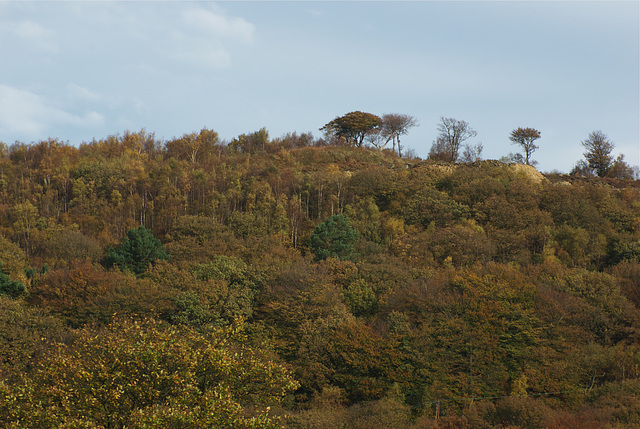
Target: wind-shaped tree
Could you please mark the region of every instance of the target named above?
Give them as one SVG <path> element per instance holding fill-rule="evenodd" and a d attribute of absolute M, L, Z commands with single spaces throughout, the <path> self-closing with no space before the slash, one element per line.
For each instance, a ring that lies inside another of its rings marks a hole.
<path fill-rule="evenodd" d="M 523 148 L 524 152 L 523 160 L 526 165 L 532 165 L 536 163 L 535 161 L 531 160 L 531 154 L 539 148 L 534 142 L 540 138 L 540 132 L 533 128 L 524 128 L 520 127 L 511 132 L 509 139 L 512 141 L 512 144 L 519 144 Z"/>
<path fill-rule="evenodd" d="M 363 144 L 365 137 L 370 133 L 379 131 L 382 124 L 382 120 L 379 116 L 369 113 L 359 111 L 355 111 L 336 118 L 319 129 L 339 138 L 344 138 L 347 144 L 359 147 Z"/>

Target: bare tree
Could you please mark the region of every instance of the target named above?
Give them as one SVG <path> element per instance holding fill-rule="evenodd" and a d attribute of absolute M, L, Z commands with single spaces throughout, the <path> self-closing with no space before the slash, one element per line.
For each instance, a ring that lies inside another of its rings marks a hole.
<path fill-rule="evenodd" d="M 525 164 L 525 160 L 522 154 L 520 153 L 510 153 L 506 156 L 500 157 L 500 161 L 504 163 L 512 163 Z"/>
<path fill-rule="evenodd" d="M 443 138 L 438 138 L 432 145 L 428 157 L 429 159 L 437 161 L 451 162 L 451 154 L 445 141 Z"/>
<path fill-rule="evenodd" d="M 381 150 L 386 147 L 389 141 L 383 134 L 380 129 L 374 129 L 366 133 L 364 140 L 365 143 L 374 147 L 379 150 Z"/>
<path fill-rule="evenodd" d="M 512 144 L 518 144 L 523 147 L 524 153 L 524 163 L 527 165 L 531 165 L 535 164 L 535 161 L 531 160 L 531 154 L 539 148 L 534 142 L 540 138 L 540 132 L 533 128 L 525 128 L 519 127 L 511 132 L 509 139 L 512 141 Z"/>
<path fill-rule="evenodd" d="M 472 145 L 468 143 L 465 143 L 463 152 L 461 158 L 461 162 L 474 162 L 482 160 L 481 156 L 483 149 L 483 144 L 479 143 L 475 145 Z"/>
<path fill-rule="evenodd" d="M 458 158 L 460 148 L 463 142 L 477 135 L 476 131 L 472 129 L 466 121 L 457 120 L 453 118 L 447 118 L 441 117 L 437 128 L 440 134 L 430 150 L 430 158 L 450 162 L 456 162 Z"/>
<path fill-rule="evenodd" d="M 401 156 L 400 136 L 408 133 L 409 129 L 419 125 L 417 119 L 412 116 L 404 114 L 384 114 L 382 117 L 382 134 L 386 139 L 385 146 L 390 140 L 394 151 L 397 149 L 398 156 Z"/>

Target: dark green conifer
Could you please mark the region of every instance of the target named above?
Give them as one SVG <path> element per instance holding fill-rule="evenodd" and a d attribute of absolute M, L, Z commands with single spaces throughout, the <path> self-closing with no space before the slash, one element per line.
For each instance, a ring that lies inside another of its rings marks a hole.
<path fill-rule="evenodd" d="M 169 256 L 166 252 L 161 242 L 147 229 L 142 225 L 137 228 L 130 229 L 121 244 L 116 248 L 110 248 L 107 253 L 104 266 L 108 267 L 117 266 L 124 271 L 131 271 L 137 275 L 144 273 L 149 266 L 158 260 L 169 260 Z"/>
<path fill-rule="evenodd" d="M 334 257 L 343 260 L 348 260 L 353 256 L 354 246 L 359 237 L 358 233 L 349 223 L 349 218 L 341 214 L 337 214 L 330 217 L 317 226 L 311 238 L 311 248 L 313 252 L 318 260 L 323 260 L 329 257 Z"/>

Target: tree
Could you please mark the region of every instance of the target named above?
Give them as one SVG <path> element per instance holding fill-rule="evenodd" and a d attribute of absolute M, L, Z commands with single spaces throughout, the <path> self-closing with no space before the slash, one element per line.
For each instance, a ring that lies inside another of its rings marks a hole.
<path fill-rule="evenodd" d="M 382 135 L 386 137 L 386 141 L 385 146 L 390 140 L 392 143 L 394 152 L 397 144 L 397 150 L 398 156 L 401 156 L 400 136 L 408 133 L 409 129 L 413 127 L 418 126 L 418 122 L 416 118 L 412 116 L 404 114 L 384 114 L 382 118 Z"/>
<path fill-rule="evenodd" d="M 465 143 L 463 151 L 461 161 L 470 163 L 471 162 L 476 162 L 481 160 L 482 158 L 483 144 L 481 143 L 472 146 L 470 143 Z"/>
<path fill-rule="evenodd" d="M 317 226 L 311 238 L 311 248 L 317 259 L 322 260 L 332 256 L 341 259 L 349 259 L 354 251 L 353 246 L 360 236 L 354 228 L 350 226 L 348 218 L 342 214 L 338 214 L 330 217 Z"/>
<path fill-rule="evenodd" d="M 383 122 L 379 116 L 369 113 L 358 111 L 354 111 L 340 117 L 335 118 L 334 120 L 326 124 L 320 129 L 339 138 L 344 138 L 347 144 L 360 147 L 367 135 L 373 132 L 378 132 Z"/>
<path fill-rule="evenodd" d="M 107 324 L 113 314 L 130 314 L 143 315 L 170 314 L 176 311 L 176 307 L 172 301 L 177 292 L 171 288 L 166 279 L 162 281 L 153 281 L 149 279 L 140 279 L 121 272 L 109 272 L 99 265 L 86 261 L 82 262 L 76 261 L 68 268 L 49 271 L 31 284 L 26 300 L 30 305 L 45 309 L 74 329 L 89 324 Z"/>
<path fill-rule="evenodd" d="M 259 130 L 249 134 L 243 134 L 233 139 L 229 146 L 233 151 L 247 153 L 264 152 L 270 143 L 269 134 L 267 129 L 264 127 Z"/>
<path fill-rule="evenodd" d="M 278 417 L 269 415 L 270 405 L 277 405 L 285 395 L 298 387 L 287 369 L 272 359 L 266 351 L 250 347 L 240 324 L 202 334 L 192 330 L 168 326 L 151 319 L 135 320 L 117 319 L 108 326 L 95 330 L 81 329 L 72 344 L 59 343 L 39 362 L 33 377 L 26 386 L 14 386 L 21 397 L 7 416 L 7 407 L 0 406 L 0 425 L 5 427 L 42 428 L 64 427 L 91 428 L 235 428 L 274 429 L 280 426 Z M 12 392 L 3 391 L 0 383 L 0 398 Z"/>
<path fill-rule="evenodd" d="M 169 257 L 161 243 L 151 232 L 141 225 L 136 229 L 132 228 L 128 232 L 122 243 L 116 248 L 110 248 L 105 259 L 105 265 L 108 267 L 117 266 L 122 270 L 126 270 L 131 271 L 138 275 L 142 274 L 147 268 L 157 260 L 168 260 Z"/>
<path fill-rule="evenodd" d="M 219 137 L 217 132 L 203 128 L 199 134 L 194 133 L 184 134 L 181 138 L 172 140 L 166 143 L 166 151 L 168 156 L 190 161 L 193 164 L 207 159 L 211 157 L 215 154 L 219 154 L 221 149 L 219 142 Z"/>
<path fill-rule="evenodd" d="M 572 175 L 590 177 L 594 175 L 593 169 L 589 165 L 587 161 L 583 159 L 581 159 L 573 166 L 569 174 Z"/>
<path fill-rule="evenodd" d="M 624 159 L 624 155 L 620 154 L 611 165 L 608 172 L 607 176 L 609 177 L 621 179 L 631 179 L 633 180 L 636 175 L 636 170 L 627 163 Z"/>
<path fill-rule="evenodd" d="M 512 141 L 512 144 L 518 144 L 523 147 L 524 153 L 524 163 L 527 165 L 532 165 L 536 162 L 531 160 L 531 154 L 539 148 L 534 142 L 540 138 L 540 132 L 533 128 L 525 128 L 519 127 L 511 132 L 509 139 Z"/>
<path fill-rule="evenodd" d="M 23 282 L 27 280 L 25 274 L 25 270 L 28 266 L 25 253 L 20 247 L 20 246 L 14 243 L 0 234 L 0 271 L 7 275 L 15 280 Z"/>
<path fill-rule="evenodd" d="M 444 139 L 442 138 L 438 138 L 433 143 L 430 149 L 429 156 L 428 154 L 429 159 L 436 161 L 451 162 L 451 153 Z"/>
<path fill-rule="evenodd" d="M 614 150 L 614 145 L 602 131 L 597 130 L 590 133 L 587 139 L 581 142 L 582 146 L 586 149 L 584 156 L 587 163 L 590 168 L 594 169 L 597 176 L 602 177 L 606 176 L 613 164 L 613 157 L 610 153 Z"/>
<path fill-rule="evenodd" d="M 11 208 L 11 214 L 14 221 L 13 224 L 15 235 L 20 238 L 28 255 L 32 253 L 32 233 L 36 230 L 35 228 L 38 215 L 38 209 L 29 201 L 16 204 Z"/>
<path fill-rule="evenodd" d="M 471 128 L 467 122 L 453 118 L 440 117 L 440 122 L 437 127 L 439 134 L 430 151 L 429 158 L 437 160 L 456 163 L 461 145 L 468 139 L 476 136 L 477 132 Z"/>

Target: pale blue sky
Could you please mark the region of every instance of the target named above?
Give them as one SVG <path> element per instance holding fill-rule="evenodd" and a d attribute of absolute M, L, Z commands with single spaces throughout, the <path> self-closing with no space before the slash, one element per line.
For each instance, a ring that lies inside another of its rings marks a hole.
<path fill-rule="evenodd" d="M 639 8 L 638 1 L 438 2 L 337 2 L 44 1 L 0 1 L 0 142 L 33 141 L 54 137 L 72 144 L 144 128 L 164 140 L 207 127 L 216 130 L 225 140 L 266 127 L 274 138 L 293 131 L 321 136 L 319 128 L 336 117 L 357 109 L 377 114 L 401 113 L 415 116 L 420 123 L 402 141 L 424 159 L 437 133 L 436 128 L 440 115 L 465 120 L 479 133 L 472 143 L 483 142 L 485 158 L 495 159 L 519 149 L 508 141 L 510 131 L 520 126 L 537 128 L 541 133 L 540 148 L 534 155 L 540 170 L 568 172 L 584 151 L 580 144 L 593 129 L 605 132 L 631 165 L 640 165 Z"/>

